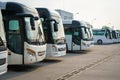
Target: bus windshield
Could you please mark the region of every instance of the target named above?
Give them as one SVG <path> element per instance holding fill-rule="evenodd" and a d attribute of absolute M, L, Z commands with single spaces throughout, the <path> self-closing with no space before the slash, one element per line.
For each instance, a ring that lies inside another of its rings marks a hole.
<path fill-rule="evenodd" d="M 93 40 L 93 33 L 91 28 L 88 28 L 88 30 L 90 37 L 90 38 L 88 39 Z"/>
<path fill-rule="evenodd" d="M 91 28 L 83 27 L 82 28 L 82 38 L 85 40 L 93 40 L 93 36 L 92 33 L 93 35 Z"/>
<path fill-rule="evenodd" d="M 52 30 L 53 38 L 53 39 L 57 39 L 65 37 L 64 36 L 64 32 L 62 20 L 59 16 L 55 15 L 57 16 L 52 16 L 52 18 L 56 20 L 58 27 L 58 31 L 57 32 L 53 31 Z M 53 27 L 53 29 L 54 29 L 54 28 Z"/>
<path fill-rule="evenodd" d="M 90 37 L 89 34 L 88 29 L 87 29 L 84 27 L 82 27 L 82 38 L 86 40 Z"/>
<path fill-rule="evenodd" d="M 30 18 L 32 17 L 26 17 L 24 18 L 26 25 L 25 29 L 26 28 L 27 37 L 27 41 L 32 44 L 38 44 L 44 41 L 43 34 L 42 36 L 41 24 L 40 20 L 35 21 L 35 28 L 37 29 L 33 30 L 31 29 Z M 38 23 L 39 23 L 39 24 L 38 25 Z"/>

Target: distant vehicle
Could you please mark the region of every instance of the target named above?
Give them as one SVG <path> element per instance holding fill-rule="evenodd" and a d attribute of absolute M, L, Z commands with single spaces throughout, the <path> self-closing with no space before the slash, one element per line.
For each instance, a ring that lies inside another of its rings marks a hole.
<path fill-rule="evenodd" d="M 1 8 L 0 10 L 0 75 L 1 75 L 7 72 L 7 63 L 8 65 L 7 61 L 8 51 L 7 53 L 6 41 L 5 36 L 3 23 L 2 19 Z"/>
<path fill-rule="evenodd" d="M 73 13 L 59 9 L 56 9 L 56 10 L 60 15 L 62 19 L 63 24 L 70 24 L 68 23 L 74 19 L 73 17 Z"/>
<path fill-rule="evenodd" d="M 47 45 L 47 50 L 46 55 L 47 53 L 46 57 L 47 56 L 46 58 L 55 57 L 63 56 L 66 55 L 66 44 L 64 32 L 62 20 L 59 14 L 55 11 L 50 10 L 46 8 L 36 8 L 42 20 L 43 27 L 45 38 Z"/>
<path fill-rule="evenodd" d="M 84 50 L 87 50 L 93 46 L 93 37 L 92 30 L 92 26 L 88 25 L 86 22 L 82 21 L 73 20 L 72 22 L 68 24 L 68 23 L 66 24 L 64 23 L 65 36 L 66 38 L 67 51 Z"/>
<path fill-rule="evenodd" d="M 42 24 L 39 17 L 37 12 L 36 9 L 32 8 L 30 8 L 27 6 L 19 3 L 13 2 L 4 2 L 0 4 L 2 8 L 3 19 L 4 21 L 6 35 L 7 45 L 8 50 L 9 48 L 8 57 L 8 61 L 9 65 L 23 64 L 27 64 L 34 63 L 40 61 L 44 59 L 46 55 L 46 46 L 44 37 L 43 33 Z"/>
<path fill-rule="evenodd" d="M 109 29 L 93 29 L 93 33 L 94 43 L 97 44 L 108 44 L 113 43 L 112 34 L 111 30 Z"/>

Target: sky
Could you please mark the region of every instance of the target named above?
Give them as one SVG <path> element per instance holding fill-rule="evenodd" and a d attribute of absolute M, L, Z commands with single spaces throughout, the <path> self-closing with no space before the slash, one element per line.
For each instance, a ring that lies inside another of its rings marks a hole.
<path fill-rule="evenodd" d="M 73 13 L 74 17 L 74 19 L 87 21 L 88 22 L 92 24 L 93 26 L 93 28 L 100 28 L 105 25 L 115 29 L 119 29 L 120 31 L 120 0 L 0 0 L 1 1 L 13 1 L 18 2 L 29 5 L 29 6 L 34 7 L 45 7 L 53 9 L 60 9 Z"/>

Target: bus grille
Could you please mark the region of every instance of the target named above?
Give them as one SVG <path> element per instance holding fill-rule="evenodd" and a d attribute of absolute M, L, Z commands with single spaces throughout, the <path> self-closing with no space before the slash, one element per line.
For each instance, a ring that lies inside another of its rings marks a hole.
<path fill-rule="evenodd" d="M 66 50 L 66 46 L 65 48 L 58 48 L 58 51 L 65 51 Z"/>
<path fill-rule="evenodd" d="M 6 58 L 2 58 L 4 59 L 0 59 L 0 65 L 2 65 L 6 63 Z"/>

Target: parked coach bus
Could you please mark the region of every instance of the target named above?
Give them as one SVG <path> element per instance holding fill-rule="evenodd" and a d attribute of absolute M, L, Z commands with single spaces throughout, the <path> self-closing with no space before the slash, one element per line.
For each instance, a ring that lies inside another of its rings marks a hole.
<path fill-rule="evenodd" d="M 65 36 L 66 38 L 67 51 L 84 50 L 87 50 L 91 47 L 93 46 L 93 40 L 92 27 L 87 25 L 87 23 L 83 21 L 72 20 L 71 23 L 67 23 L 67 24 L 64 23 Z"/>
<path fill-rule="evenodd" d="M 6 73 L 7 71 L 7 58 L 8 52 L 7 51 L 6 42 L 4 30 L 4 27 L 2 18 L 1 9 L 0 10 L 0 75 Z"/>
<path fill-rule="evenodd" d="M 45 38 L 47 44 L 47 48 L 46 55 L 47 53 L 47 58 L 53 57 L 57 57 L 66 55 L 66 44 L 64 32 L 62 21 L 62 20 L 60 16 L 56 11 L 50 10 L 46 8 L 36 8 L 42 20 L 43 27 Z"/>
<path fill-rule="evenodd" d="M 94 37 L 93 35 L 94 41 L 94 43 L 97 44 L 108 44 L 113 43 L 112 35 L 112 31 L 109 29 L 93 29 L 93 33 Z"/>
<path fill-rule="evenodd" d="M 6 35 L 7 45 L 8 50 L 9 48 L 8 57 L 8 63 L 12 65 L 17 64 L 27 64 L 34 63 L 40 61 L 44 59 L 46 55 L 46 46 L 44 37 L 42 28 L 42 24 L 39 17 L 37 12 L 36 9 L 32 8 L 30 8 L 27 6 L 19 3 L 13 2 L 4 2 L 0 4 L 2 8 L 3 19 L 4 21 Z"/>

